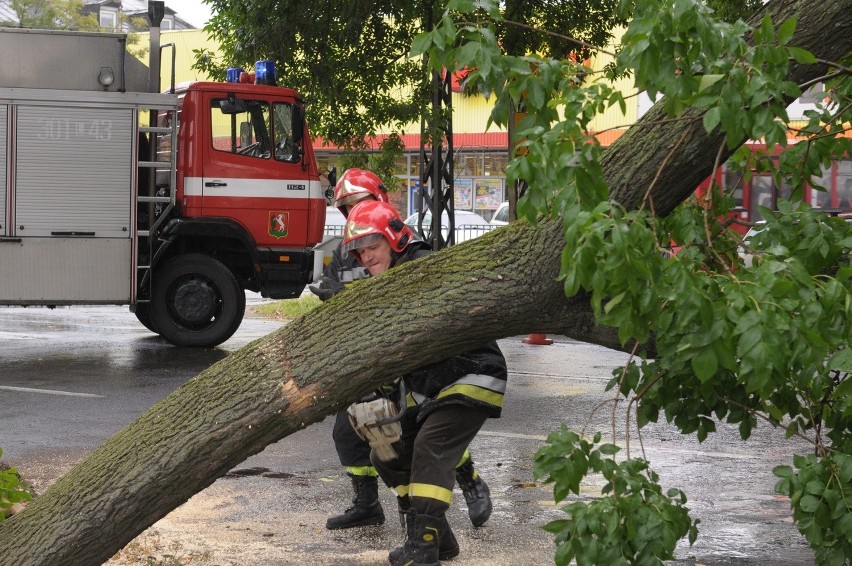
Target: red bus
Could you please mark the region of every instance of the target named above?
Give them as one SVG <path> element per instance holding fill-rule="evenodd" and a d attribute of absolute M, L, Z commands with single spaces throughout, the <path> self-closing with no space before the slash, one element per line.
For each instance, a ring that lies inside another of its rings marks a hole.
<path fill-rule="evenodd" d="M 751 179 L 746 179 L 741 172 L 733 170 L 726 163 L 715 172 L 712 178 L 728 194 L 733 195 L 735 201 L 733 228 L 744 235 L 750 225 L 763 219 L 758 207 L 762 206 L 776 211 L 778 199 L 790 198 L 792 187 L 784 182 L 779 186 L 770 172 L 752 171 Z M 833 215 L 852 212 L 852 159 L 846 158 L 832 161 L 830 166 L 824 168 L 821 176 L 814 180 L 827 190 L 818 190 L 807 184 L 804 190 L 804 200 L 814 208 Z M 696 196 L 702 196 L 709 189 L 710 177 L 696 191 Z M 752 151 L 756 152 L 766 150 L 763 144 L 748 144 Z M 779 151 L 772 159 L 777 165 Z"/>

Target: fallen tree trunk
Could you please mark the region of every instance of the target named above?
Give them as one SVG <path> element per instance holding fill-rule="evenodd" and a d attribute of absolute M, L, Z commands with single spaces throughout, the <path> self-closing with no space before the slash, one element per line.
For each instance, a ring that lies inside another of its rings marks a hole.
<path fill-rule="evenodd" d="M 547 221 L 534 228 L 520 222 L 358 284 L 306 316 L 249 345 L 198 375 L 106 442 L 18 515 L 0 524 L 0 553 L 3 563 L 19 565 L 72 564 L 101 564 L 151 525 L 253 454 L 358 399 L 365 393 L 418 366 L 455 354 L 492 339 L 536 332 L 559 334 L 611 347 L 620 347 L 612 330 L 597 327 L 585 297 L 566 299 L 558 277 L 562 239 L 559 221 Z M 658 183 L 653 192 L 658 211 L 666 212 L 683 199 L 710 173 L 718 146 L 702 133 L 700 121 L 636 128 L 605 152 L 605 166 L 614 196 L 629 206 L 638 203 L 660 166 L 668 160 L 667 149 L 675 139 L 705 140 L 690 142 L 672 161 L 670 178 Z M 799 13 L 800 29 L 792 43 L 815 52 L 819 58 L 835 60 L 850 49 L 850 17 L 846 0 L 829 0 L 816 9 L 807 0 L 779 0 L 766 6 L 775 14 Z M 801 69 L 797 80 L 820 76 L 821 68 Z"/>

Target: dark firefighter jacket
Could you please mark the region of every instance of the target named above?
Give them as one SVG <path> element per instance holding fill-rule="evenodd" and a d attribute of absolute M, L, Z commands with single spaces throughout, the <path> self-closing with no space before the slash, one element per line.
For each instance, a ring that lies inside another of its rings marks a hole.
<path fill-rule="evenodd" d="M 434 409 L 449 404 L 459 404 L 485 409 L 492 418 L 500 417 L 507 380 L 507 369 L 504 357 L 496 342 L 490 341 L 482 346 L 444 360 L 421 367 L 404 376 L 403 380 L 406 391 L 406 403 L 407 407 L 418 406 L 418 418 L 422 419 Z M 428 244 L 415 240 L 400 254 L 394 254 L 391 267 L 419 258 L 431 253 Z"/>

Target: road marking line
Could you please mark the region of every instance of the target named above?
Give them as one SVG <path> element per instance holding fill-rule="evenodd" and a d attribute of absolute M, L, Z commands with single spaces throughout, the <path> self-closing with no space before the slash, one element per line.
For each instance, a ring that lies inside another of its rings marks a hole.
<path fill-rule="evenodd" d="M 492 436 L 506 438 L 515 438 L 531 440 L 538 440 L 545 441 L 547 437 L 540 435 L 531 435 L 515 433 L 500 432 L 484 431 L 480 430 L 477 434 L 479 435 Z"/>
<path fill-rule="evenodd" d="M 668 447 L 662 446 L 650 447 L 646 446 L 646 452 L 653 453 L 660 453 L 664 452 L 676 454 L 703 456 L 734 459 L 744 459 L 755 460 L 760 458 L 760 455 L 750 454 L 742 454 L 726 452 L 706 451 L 684 448 L 674 448 Z M 547 437 L 542 435 L 535 435 L 479 430 L 478 435 L 506 438 L 515 438 L 520 439 L 546 441 Z M 615 444 L 624 449 L 624 443 L 620 441 Z M 641 454 L 641 450 L 637 450 L 638 442 L 632 450 Z"/>
<path fill-rule="evenodd" d="M 14 391 L 33 393 L 40 393 L 54 395 L 58 395 L 97 398 L 106 398 L 102 395 L 92 394 L 53 390 L 7 386 L 0 386 L 0 389 Z"/>

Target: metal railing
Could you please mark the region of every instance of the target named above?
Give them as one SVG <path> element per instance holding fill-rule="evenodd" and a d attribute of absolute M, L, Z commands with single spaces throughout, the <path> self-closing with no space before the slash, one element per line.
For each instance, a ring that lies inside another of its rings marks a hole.
<path fill-rule="evenodd" d="M 483 225 L 462 225 L 455 228 L 455 241 L 458 243 L 478 237 L 485 233 L 500 227 L 501 226 Z M 339 225 L 326 225 L 324 231 L 325 235 L 332 236 L 342 236 L 344 227 Z M 446 235 L 447 227 L 443 225 L 444 234 Z"/>

